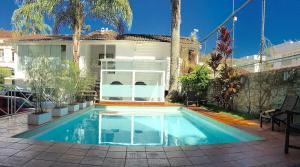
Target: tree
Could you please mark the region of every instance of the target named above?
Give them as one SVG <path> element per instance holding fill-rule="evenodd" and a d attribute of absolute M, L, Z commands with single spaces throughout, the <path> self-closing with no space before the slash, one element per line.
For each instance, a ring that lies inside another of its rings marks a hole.
<path fill-rule="evenodd" d="M 192 72 L 187 74 L 185 74 L 180 77 L 180 81 L 182 84 L 182 88 L 185 93 L 188 92 L 196 92 L 200 94 L 202 96 L 204 95 L 207 89 L 207 87 L 209 83 L 210 78 L 209 76 L 211 71 L 210 70 L 207 66 L 202 66 L 196 65 L 198 66 L 194 66 Z"/>
<path fill-rule="evenodd" d="M 180 50 L 180 29 L 181 19 L 180 8 L 181 0 L 171 0 L 172 14 L 172 21 L 171 25 L 172 31 L 171 40 L 171 44 L 170 71 L 169 89 L 169 93 L 168 98 L 170 99 L 173 93 L 174 95 L 178 90 L 178 84 L 179 70 L 178 66 Z"/>
<path fill-rule="evenodd" d="M 221 27 L 219 30 L 220 35 L 217 42 L 217 46 L 215 50 L 211 55 L 211 58 L 209 62 L 208 61 L 209 66 L 213 69 L 214 73 L 214 98 L 217 103 L 221 105 L 225 108 L 232 109 L 232 103 L 234 96 L 236 96 L 240 88 L 241 83 L 240 82 L 240 75 L 238 71 L 233 68 L 228 66 L 227 63 L 227 59 L 231 56 L 232 52 L 231 46 L 231 40 L 230 33 L 225 27 Z M 219 75 L 216 79 L 215 74 L 217 72 L 219 72 Z M 222 67 L 219 71 L 219 65 L 222 65 Z"/>
<path fill-rule="evenodd" d="M 131 27 L 132 19 L 132 11 L 128 0 L 50 0 L 22 0 L 20 8 L 15 11 L 12 20 L 15 27 L 17 30 L 19 27 L 19 21 L 21 21 L 23 29 L 34 32 L 32 27 L 37 22 L 41 25 L 39 30 L 44 29 L 46 25 L 45 23 L 44 16 L 46 15 L 50 16 L 54 18 L 54 33 L 58 33 L 62 26 L 69 26 L 73 33 L 73 61 L 77 63 L 79 62 L 80 52 L 80 39 L 82 31 L 87 30 L 89 26 L 85 25 L 85 21 L 87 17 L 99 19 L 105 23 L 111 25 L 116 28 L 120 32 L 124 31 L 125 26 Z M 29 19 L 31 14 L 39 16 L 37 19 Z"/>

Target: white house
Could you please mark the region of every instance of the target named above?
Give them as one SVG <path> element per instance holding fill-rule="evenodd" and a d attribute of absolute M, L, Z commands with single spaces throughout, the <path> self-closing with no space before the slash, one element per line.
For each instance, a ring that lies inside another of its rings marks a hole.
<path fill-rule="evenodd" d="M 12 38 L 13 36 L 12 32 L 7 31 L 3 30 L 0 30 L 0 67 L 4 67 L 8 68 L 12 70 L 16 68 L 15 59 L 17 55 L 16 54 L 15 50 L 11 44 L 5 42 L 5 40 L 8 40 Z"/>
<path fill-rule="evenodd" d="M 120 35 L 114 31 L 106 30 L 100 30 L 86 35 L 82 35 L 80 43 L 80 57 L 79 64 L 81 69 L 94 74 L 97 78 L 98 83 L 95 88 L 99 93 L 100 100 L 146 101 L 164 101 L 164 94 L 168 89 L 170 61 L 170 36 L 158 35 L 132 34 L 128 34 Z M 62 36 L 35 35 L 31 36 L 24 36 L 10 41 L 16 48 L 18 55 L 14 70 L 17 77 L 26 77 L 22 66 L 20 65 L 22 61 L 30 61 L 30 56 L 44 55 L 60 61 L 68 59 L 72 59 L 72 40 L 71 36 Z M 200 45 L 189 38 L 182 37 L 181 40 L 181 46 L 182 50 L 192 51 L 198 51 Z"/>

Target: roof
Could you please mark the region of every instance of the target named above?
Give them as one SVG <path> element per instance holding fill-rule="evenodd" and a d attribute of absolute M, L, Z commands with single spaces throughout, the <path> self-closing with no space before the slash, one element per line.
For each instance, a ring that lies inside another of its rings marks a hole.
<path fill-rule="evenodd" d="M 4 30 L 0 30 L 0 39 L 11 39 L 13 36 L 13 32 Z"/>
<path fill-rule="evenodd" d="M 119 34 L 116 32 L 109 30 L 98 30 L 86 35 L 81 35 L 81 40 L 121 40 L 142 41 L 148 41 L 165 42 L 169 42 L 171 41 L 171 37 L 166 35 L 161 35 L 141 34 Z M 13 41 L 52 41 L 50 40 L 68 41 L 72 40 L 72 36 L 70 35 L 49 35 L 40 34 L 36 35 L 27 35 L 19 37 L 13 39 Z M 181 37 L 181 44 L 196 44 L 190 38 L 186 37 Z"/>

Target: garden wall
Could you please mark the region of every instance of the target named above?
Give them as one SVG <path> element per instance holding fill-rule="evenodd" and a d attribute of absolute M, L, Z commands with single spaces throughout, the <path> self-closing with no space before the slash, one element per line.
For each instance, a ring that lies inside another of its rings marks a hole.
<path fill-rule="evenodd" d="M 234 99 L 233 104 L 233 109 L 236 111 L 252 113 L 256 113 L 259 112 L 259 102 L 261 98 L 263 111 L 264 110 L 280 107 L 283 101 L 286 94 L 295 94 L 300 95 L 300 67 L 295 67 L 293 68 L 288 68 L 263 72 L 261 74 L 257 73 L 253 73 L 247 74 L 242 76 L 241 81 L 242 85 L 240 90 L 238 94 Z M 212 86 L 210 86 L 208 90 L 208 97 L 209 101 L 213 101 Z M 300 101 L 296 107 L 296 108 L 300 113 Z M 261 89 L 261 94 L 259 93 Z"/>

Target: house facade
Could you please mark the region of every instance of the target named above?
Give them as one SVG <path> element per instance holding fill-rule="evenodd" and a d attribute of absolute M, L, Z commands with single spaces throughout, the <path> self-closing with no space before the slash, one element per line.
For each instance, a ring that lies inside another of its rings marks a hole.
<path fill-rule="evenodd" d="M 113 31 L 103 29 L 86 35 L 82 35 L 80 43 L 80 58 L 79 63 L 80 69 L 92 74 L 97 77 L 97 82 L 95 89 L 99 94 L 99 100 L 143 101 L 164 101 L 164 96 L 169 87 L 169 83 L 171 39 L 169 36 L 158 35 L 130 34 L 120 35 Z M 14 69 L 16 78 L 21 78 L 26 79 L 24 68 L 21 64 L 25 62 L 30 62 L 30 58 L 36 56 L 43 55 L 60 62 L 72 59 L 72 40 L 71 36 L 57 36 L 35 35 L 33 36 L 24 36 L 10 41 L 13 45 L 17 52 L 16 61 L 16 65 Z M 189 38 L 181 38 L 181 44 L 182 50 L 186 50 L 187 54 L 199 50 L 200 45 Z M 194 58 L 198 60 L 198 55 Z"/>

